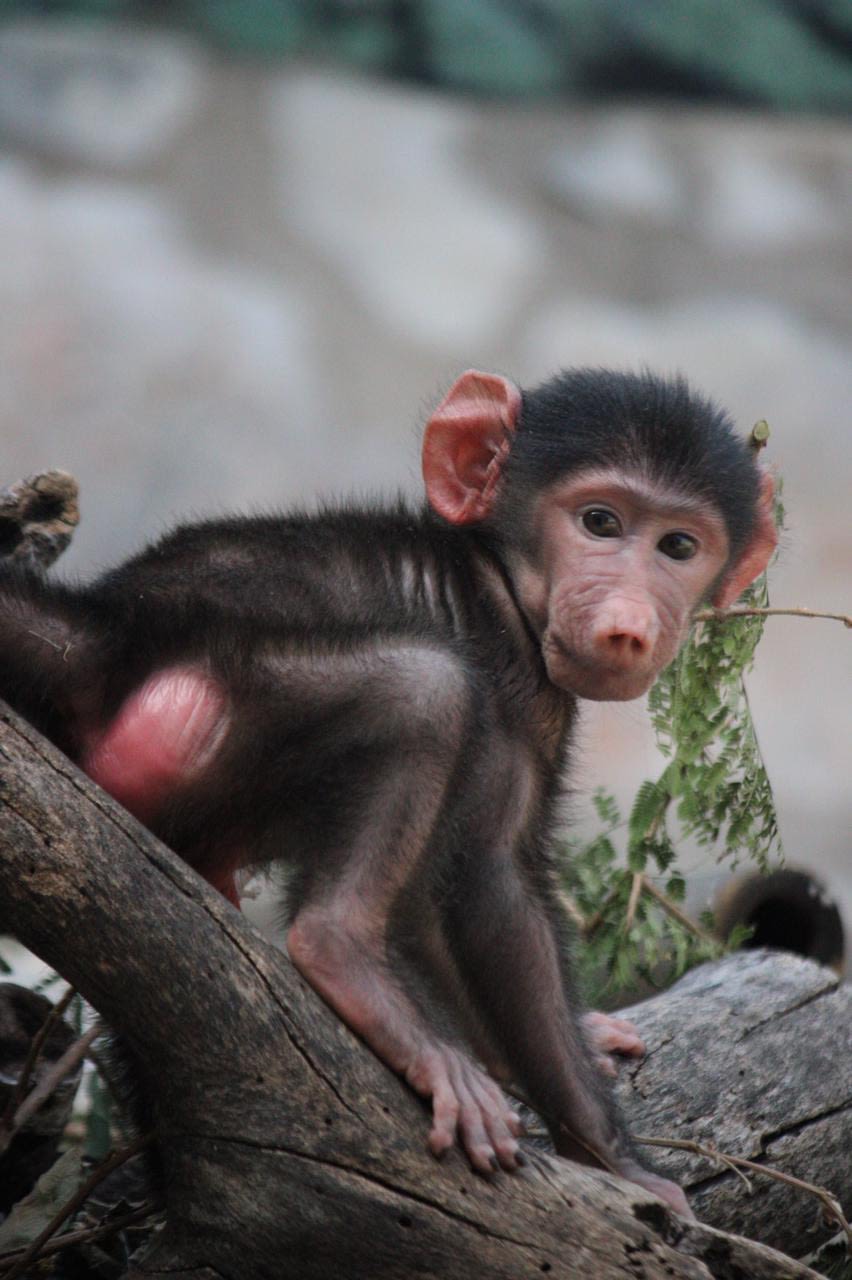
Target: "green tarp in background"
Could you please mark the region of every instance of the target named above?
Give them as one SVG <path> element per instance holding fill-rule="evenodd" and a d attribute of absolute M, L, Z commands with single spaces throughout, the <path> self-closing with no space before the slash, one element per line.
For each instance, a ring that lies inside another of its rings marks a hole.
<path fill-rule="evenodd" d="M 483 94 L 529 96 L 548 94 L 683 96 L 759 104 L 785 110 L 845 112 L 852 104 L 852 0 L 75 0 L 0 0 L 0 16 L 71 15 L 141 19 L 185 28 L 238 53 L 270 56 L 313 55 L 431 84 Z"/>

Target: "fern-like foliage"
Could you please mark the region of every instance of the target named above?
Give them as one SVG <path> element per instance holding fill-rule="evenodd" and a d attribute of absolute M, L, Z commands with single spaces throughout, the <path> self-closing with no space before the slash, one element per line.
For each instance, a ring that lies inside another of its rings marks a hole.
<path fill-rule="evenodd" d="M 675 661 L 662 674 L 649 695 L 649 706 L 659 748 L 671 760 L 657 786 L 667 799 L 674 800 L 684 835 L 695 837 L 701 845 L 719 846 L 719 859 L 729 857 L 734 865 L 745 854 L 764 871 L 778 844 L 778 830 L 770 783 L 762 760 L 742 678 L 750 668 L 764 627 L 764 618 L 745 616 L 699 624 Z M 768 602 L 765 576 L 744 596 L 743 603 L 763 608 Z M 631 817 L 631 844 L 634 837 Z"/>

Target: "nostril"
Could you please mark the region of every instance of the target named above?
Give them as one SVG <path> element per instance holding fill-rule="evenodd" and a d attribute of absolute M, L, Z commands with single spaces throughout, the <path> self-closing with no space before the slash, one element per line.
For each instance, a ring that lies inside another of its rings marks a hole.
<path fill-rule="evenodd" d="M 613 632 L 606 637 L 606 641 L 610 648 L 625 655 L 640 656 L 648 647 L 646 639 L 638 635 L 625 632 Z"/>
<path fill-rule="evenodd" d="M 633 630 L 605 630 L 599 634 L 596 647 L 600 658 L 603 662 L 615 665 L 625 670 L 645 663 L 651 651 L 650 637 L 644 636 Z"/>

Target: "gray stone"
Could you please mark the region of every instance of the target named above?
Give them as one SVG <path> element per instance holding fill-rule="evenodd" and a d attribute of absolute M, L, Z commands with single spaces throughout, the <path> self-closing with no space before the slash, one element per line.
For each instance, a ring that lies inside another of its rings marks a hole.
<path fill-rule="evenodd" d="M 628 220 L 664 227 L 673 225 L 683 218 L 687 198 L 681 177 L 662 144 L 653 118 L 634 112 L 621 112 L 605 121 L 589 138 L 571 141 L 549 155 L 544 180 L 546 188 L 583 216 L 606 223 Z"/>
<path fill-rule="evenodd" d="M 197 47 L 186 39 L 91 21 L 15 21 L 0 28 L 0 128 L 9 140 L 67 160 L 120 169 L 143 164 L 172 144 L 196 113 L 204 99 L 205 63 Z"/>
<path fill-rule="evenodd" d="M 852 371 L 845 346 L 835 336 L 812 325 L 794 311 L 747 296 L 707 296 L 651 308 L 584 299 L 558 301 L 543 309 L 527 328 L 527 356 L 536 377 L 565 362 L 641 367 L 688 374 L 690 380 L 726 405 L 745 429 L 760 417 L 768 419 L 772 432 L 769 451 L 774 458 L 786 451 L 803 425 L 813 421 L 814 403 L 819 402 L 819 453 L 797 459 L 797 466 L 822 471 L 832 456 L 836 463 L 828 468 L 828 483 L 837 485 L 838 496 L 847 490 L 848 406 L 852 397 Z M 826 497 L 823 481 L 821 501 Z"/>
<path fill-rule="evenodd" d="M 817 130 L 807 122 L 785 123 L 733 113 L 711 115 L 694 109 L 675 113 L 657 108 L 630 107 L 598 116 L 595 124 L 573 118 L 568 125 L 569 139 L 547 153 L 543 177 L 544 187 L 577 215 L 605 227 L 623 225 L 676 231 L 725 254 L 763 254 L 838 238 L 848 226 L 849 174 L 852 170 L 852 152 L 848 137 L 835 127 Z"/>
<path fill-rule="evenodd" d="M 287 74 L 271 88 L 268 103 L 270 133 L 278 156 L 275 176 L 282 216 L 338 270 L 375 318 L 407 339 L 456 352 L 477 349 L 492 340 L 505 319 L 507 298 L 513 298 L 540 259 L 533 228 L 507 199 L 483 187 L 465 161 L 465 149 L 472 139 L 469 113 L 458 104 L 413 90 L 329 76 Z"/>
<path fill-rule="evenodd" d="M 254 270 L 218 261 L 195 248 L 162 198 L 93 179 L 44 185 L 16 165 L 0 165 L 0 227 L 5 249 L 0 274 L 0 363 L 8 371 L 0 387 L 0 430 L 6 466 L 15 477 L 43 469 L 49 460 L 62 459 L 80 482 L 84 512 L 80 533 L 66 559 L 69 568 L 77 557 L 115 560 L 174 518 L 185 513 L 295 500 L 314 490 L 331 448 L 326 436 L 309 425 L 323 419 L 323 389 L 311 372 L 312 317 L 294 290 L 266 280 Z M 307 424 L 295 445 L 293 424 Z"/>
<path fill-rule="evenodd" d="M 798 168 L 794 158 L 773 153 L 764 140 L 748 137 L 728 139 L 725 145 L 707 147 L 702 157 L 703 179 L 700 196 L 692 213 L 697 232 L 709 242 L 728 251 L 770 252 L 796 244 L 802 245 L 839 235 L 848 225 L 848 210 L 844 213 L 842 202 L 805 167 Z"/>

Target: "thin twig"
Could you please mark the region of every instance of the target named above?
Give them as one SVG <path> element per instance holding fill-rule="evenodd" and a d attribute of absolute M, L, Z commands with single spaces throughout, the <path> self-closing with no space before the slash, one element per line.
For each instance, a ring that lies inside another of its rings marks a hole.
<path fill-rule="evenodd" d="M 654 898 L 658 905 L 675 920 L 701 940 L 712 944 L 718 941 L 714 936 L 705 930 L 683 911 L 660 889 L 647 876 L 643 874 L 642 878 L 644 891 Z"/>
<path fill-rule="evenodd" d="M 573 924 L 581 933 L 585 933 L 588 924 L 587 919 L 576 902 L 572 895 L 568 893 L 565 889 L 560 887 L 557 891 L 557 895 L 560 903 Z"/>
<path fill-rule="evenodd" d="M 102 1221 L 94 1226 L 75 1229 L 44 1245 L 39 1254 L 40 1259 L 53 1255 L 71 1246 L 95 1242 L 144 1221 L 156 1212 L 156 1206 L 151 1203 L 145 1203 L 138 1208 L 122 1216 L 106 1222 Z M 0 1255 L 0 1266 L 8 1266 L 19 1261 L 26 1251 L 23 1247 Z"/>
<path fill-rule="evenodd" d="M 644 886 L 643 884 L 644 878 L 643 874 L 638 872 L 633 874 L 633 881 L 631 887 L 627 908 L 623 925 L 623 929 L 625 933 L 629 932 L 633 924 L 638 903 Z"/>
<path fill-rule="evenodd" d="M 836 1197 L 825 1188 L 801 1179 L 770 1166 L 726 1153 L 693 1141 L 633 1136 L 638 1144 L 658 1146 L 684 1151 L 713 1160 L 731 1168 L 746 1169 L 786 1184 L 813 1195 L 822 1203 L 829 1221 L 837 1224 L 846 1238 L 848 1245 L 852 1248 L 852 1225 L 848 1222 Z"/>
<path fill-rule="evenodd" d="M 586 921 L 582 929 L 583 938 L 587 940 L 591 938 L 604 921 L 607 910 L 620 892 L 621 882 L 619 881 L 606 894 L 600 906 Z"/>
<path fill-rule="evenodd" d="M 758 454 L 761 450 L 767 446 L 770 434 L 769 424 L 764 418 L 755 422 L 748 439 L 749 446 L 754 453 Z"/>
<path fill-rule="evenodd" d="M 148 1133 L 127 1146 L 111 1153 L 93 1172 L 86 1182 L 82 1184 L 74 1194 L 57 1212 L 38 1236 L 28 1247 L 24 1253 L 5 1275 L 4 1280 L 16 1280 L 25 1274 L 27 1269 L 40 1255 L 42 1248 L 62 1225 L 64 1221 L 79 1209 L 94 1189 L 117 1168 L 154 1142 L 154 1133 Z"/>
<path fill-rule="evenodd" d="M 67 1009 L 76 993 L 73 988 L 69 988 L 60 999 L 52 1006 L 38 1031 L 31 1042 L 28 1054 L 14 1090 L 11 1094 L 0 1122 L 0 1152 L 4 1150 L 13 1131 L 13 1119 L 22 1100 L 26 1095 L 34 1069 L 48 1036 Z M 6 1134 L 4 1141 L 3 1130 Z"/>
<path fill-rule="evenodd" d="M 670 790 L 666 795 L 663 805 L 657 814 L 653 817 L 644 834 L 644 839 L 648 841 L 653 840 L 656 836 L 665 819 L 673 800 L 673 796 Z M 657 789 L 661 789 L 659 782 L 654 784 Z"/>
<path fill-rule="evenodd" d="M 724 621 L 738 617 L 756 617 L 787 616 L 828 619 L 842 621 L 847 628 L 852 628 L 852 615 L 814 610 L 804 607 L 793 607 L 787 608 L 769 607 L 733 606 L 728 608 L 710 608 L 698 611 L 694 616 L 696 621 Z"/>
<path fill-rule="evenodd" d="M 633 924 L 638 903 L 642 892 L 646 887 L 646 878 L 643 872 L 634 872 L 623 926 L 624 933 L 628 933 Z M 647 842 L 654 839 L 664 821 L 673 798 L 670 792 L 665 797 L 663 805 L 648 824 L 642 839 Z"/>
<path fill-rule="evenodd" d="M 91 1028 L 72 1044 L 69 1048 L 45 1074 L 39 1083 L 23 1101 L 13 1117 L 10 1128 L 10 1134 L 18 1131 L 32 1115 L 36 1113 L 66 1077 L 86 1055 L 92 1043 L 104 1030 L 97 1021 Z"/>

